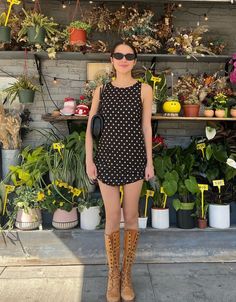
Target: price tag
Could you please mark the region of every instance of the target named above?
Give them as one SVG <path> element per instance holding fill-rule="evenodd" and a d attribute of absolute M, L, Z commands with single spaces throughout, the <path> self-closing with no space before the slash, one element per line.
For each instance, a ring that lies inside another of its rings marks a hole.
<path fill-rule="evenodd" d="M 196 148 L 197 146 L 197 150 L 201 150 L 202 151 L 203 159 L 205 155 L 204 152 L 205 147 L 206 149 L 206 144 L 204 143 L 199 143 L 201 144 L 197 144 Z"/>
<path fill-rule="evenodd" d="M 153 197 L 154 195 L 154 191 L 152 190 L 148 190 L 147 189 L 146 194 L 148 197 L 150 196 Z"/>
<path fill-rule="evenodd" d="M 208 190 L 208 185 L 206 184 L 198 184 L 200 190 L 203 191 Z"/>
<path fill-rule="evenodd" d="M 224 186 L 225 185 L 224 180 L 225 179 L 220 179 L 222 180 L 213 180 L 213 186 L 217 186 L 220 194 L 221 191 L 221 186 Z"/>
<path fill-rule="evenodd" d="M 160 77 L 152 76 L 151 79 L 152 82 L 153 80 L 155 84 L 157 81 L 157 83 L 161 82 L 161 78 Z"/>

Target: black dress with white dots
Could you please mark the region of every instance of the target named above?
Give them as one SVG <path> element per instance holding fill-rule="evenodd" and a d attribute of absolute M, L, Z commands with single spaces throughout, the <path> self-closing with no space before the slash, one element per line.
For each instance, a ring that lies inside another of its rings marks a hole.
<path fill-rule="evenodd" d="M 117 87 L 110 83 L 107 84 L 104 90 L 101 102 L 101 107 L 100 111 L 104 119 L 104 126 L 103 131 L 98 143 L 98 146 L 94 161 L 97 168 L 97 178 L 103 182 L 109 185 L 117 186 L 131 183 L 144 178 L 145 174 L 146 160 L 146 152 L 143 133 L 142 130 L 142 114 L 141 83 L 137 81 L 134 85 L 124 88 Z"/>

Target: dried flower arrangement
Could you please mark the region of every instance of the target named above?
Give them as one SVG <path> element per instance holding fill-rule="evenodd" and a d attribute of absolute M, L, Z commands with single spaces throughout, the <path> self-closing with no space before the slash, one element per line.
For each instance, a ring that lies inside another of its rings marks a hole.
<path fill-rule="evenodd" d="M 118 31 L 123 39 L 133 44 L 137 51 L 145 53 L 155 52 L 161 48 L 161 44 L 160 41 L 154 38 L 154 28 L 152 20 L 154 13 L 150 10 L 139 11 L 136 7 L 129 7 L 127 8 L 122 8 L 114 13 L 117 20 L 118 27 Z"/>
<path fill-rule="evenodd" d="M 1 104 L 0 107 L 0 141 L 2 144 L 2 148 L 7 150 L 8 149 L 17 149 L 20 147 L 21 143 L 20 133 L 21 123 L 21 119 L 19 114 L 14 114 L 6 113 L 4 108 Z"/>
<path fill-rule="evenodd" d="M 181 28 L 177 30 L 176 31 L 171 38 L 167 41 L 166 46 L 168 52 L 172 54 L 187 55 L 191 56 L 195 58 L 196 58 L 195 55 L 200 54 L 205 54 L 212 55 L 214 54 L 208 47 L 203 45 L 201 42 L 203 34 L 207 32 L 208 30 L 207 26 L 197 26 L 196 28 L 192 29 L 187 29 Z"/>

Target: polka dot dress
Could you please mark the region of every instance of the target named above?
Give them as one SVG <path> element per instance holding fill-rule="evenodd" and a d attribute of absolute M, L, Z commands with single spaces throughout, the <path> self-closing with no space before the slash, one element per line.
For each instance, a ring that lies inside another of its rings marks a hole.
<path fill-rule="evenodd" d="M 110 83 L 107 84 L 104 91 L 101 106 L 101 112 L 104 118 L 104 128 L 98 143 L 97 153 L 94 160 L 97 168 L 97 178 L 108 185 L 123 185 L 129 183 L 131 183 L 144 178 L 145 174 L 146 158 L 146 153 L 141 123 L 142 119 L 141 82 L 137 82 L 133 85 L 125 88 L 121 88 L 114 86 Z"/>

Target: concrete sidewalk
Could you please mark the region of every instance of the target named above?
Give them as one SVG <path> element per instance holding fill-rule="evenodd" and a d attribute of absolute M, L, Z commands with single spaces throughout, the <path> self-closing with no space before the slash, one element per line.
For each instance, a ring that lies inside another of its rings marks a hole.
<path fill-rule="evenodd" d="M 39 231 L 14 231 L 4 236 L 0 235 L 0 266 L 33 265 L 61 265 L 94 264 L 106 264 L 106 259 L 104 245 L 104 230 L 84 231 L 78 228 L 60 231 L 54 229 Z M 175 228 L 171 228 L 164 230 L 149 229 L 141 231 L 136 258 L 137 263 L 165 263 L 188 262 L 236 262 L 236 227 L 224 230 L 209 228 L 203 230 L 197 229 L 186 230 Z M 122 229 L 120 234 L 123 235 Z"/>
<path fill-rule="evenodd" d="M 133 270 L 133 278 L 136 295 L 136 302 L 221 302 L 236 302 L 236 263 L 173 263 L 171 264 L 135 264 Z M 103 265 L 74 265 L 72 266 L 35 266 L 13 267 L 0 267 L 0 301 L 3 302 L 101 302 L 106 302 L 105 295 L 107 268 Z"/>

